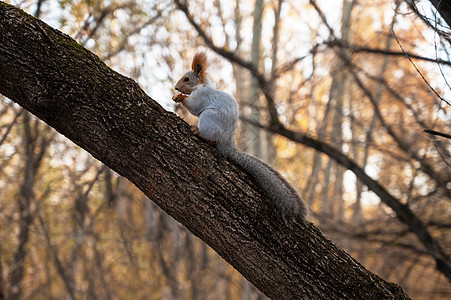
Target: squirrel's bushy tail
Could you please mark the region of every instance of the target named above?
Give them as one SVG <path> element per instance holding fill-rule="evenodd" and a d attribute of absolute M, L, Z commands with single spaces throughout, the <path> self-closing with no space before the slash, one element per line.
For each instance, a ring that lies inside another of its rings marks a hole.
<path fill-rule="evenodd" d="M 270 198 L 275 208 L 284 218 L 289 217 L 298 216 L 305 220 L 308 214 L 308 209 L 302 199 L 298 195 L 295 189 L 274 169 L 266 163 L 252 156 L 241 151 L 234 145 L 218 145 L 218 151 L 225 156 L 237 164 L 253 176 L 257 183 L 267 194 Z"/>

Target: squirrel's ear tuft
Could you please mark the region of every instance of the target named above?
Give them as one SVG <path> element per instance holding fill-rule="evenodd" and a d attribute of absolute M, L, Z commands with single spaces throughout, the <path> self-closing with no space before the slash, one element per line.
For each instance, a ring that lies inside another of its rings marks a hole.
<path fill-rule="evenodd" d="M 193 60 L 192 65 L 192 69 L 201 82 L 205 81 L 206 77 L 207 63 L 207 57 L 205 53 L 203 52 L 197 52 L 194 57 Z"/>
<path fill-rule="evenodd" d="M 196 66 L 196 73 L 200 73 L 202 70 L 202 65 L 198 63 Z"/>

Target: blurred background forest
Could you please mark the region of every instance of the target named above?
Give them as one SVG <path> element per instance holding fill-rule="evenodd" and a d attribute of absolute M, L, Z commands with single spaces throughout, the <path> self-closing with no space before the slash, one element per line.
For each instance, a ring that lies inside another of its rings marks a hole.
<path fill-rule="evenodd" d="M 451 114 L 450 99 L 451 31 L 428 1 L 348 0 L 337 1 L 271 0 L 158 1 L 116 0 L 9 0 L 13 4 L 68 34 L 96 54 L 115 70 L 136 80 L 150 96 L 189 121 L 194 122 L 185 111 L 171 102 L 174 83 L 188 69 L 195 51 L 204 50 L 209 54 L 209 77 L 217 88 L 230 92 L 238 99 L 243 119 L 240 125 L 238 142 L 241 148 L 273 164 L 297 189 L 312 209 L 312 221 L 338 245 L 342 247 L 367 268 L 387 280 L 400 284 L 413 299 L 451 299 L 451 280 L 435 267 L 434 255 L 379 197 L 358 179 L 354 173 L 324 154 L 285 134 L 269 133 L 252 125 L 256 123 L 264 127 L 279 122 L 290 132 L 307 134 L 325 143 L 355 162 L 399 203 L 410 208 L 450 259 L 451 249 L 451 140 L 422 132 L 426 128 L 450 134 Z M 82 150 L 9 100 L 0 95 L 0 293 L 10 299 L 265 299 L 258 291 L 207 246 L 161 210 L 125 179 L 120 177 Z"/>

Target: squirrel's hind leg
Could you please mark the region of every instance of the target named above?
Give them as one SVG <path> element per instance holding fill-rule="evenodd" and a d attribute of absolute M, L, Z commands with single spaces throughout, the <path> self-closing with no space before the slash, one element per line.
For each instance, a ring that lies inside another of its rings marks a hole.
<path fill-rule="evenodd" d="M 196 135 L 200 135 L 199 129 L 198 126 L 194 125 L 191 125 L 190 128 L 192 133 Z"/>
<path fill-rule="evenodd" d="M 216 143 L 215 142 L 205 138 L 200 135 L 200 132 L 198 126 L 195 125 L 191 125 L 191 132 L 197 136 L 204 141 L 213 146 L 215 146 Z"/>

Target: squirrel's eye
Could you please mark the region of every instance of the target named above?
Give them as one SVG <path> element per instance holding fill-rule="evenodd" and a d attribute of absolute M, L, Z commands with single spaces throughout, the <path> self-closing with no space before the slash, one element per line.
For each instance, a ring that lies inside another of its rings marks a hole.
<path fill-rule="evenodd" d="M 189 77 L 185 77 L 184 80 L 185 82 L 189 81 Z"/>

